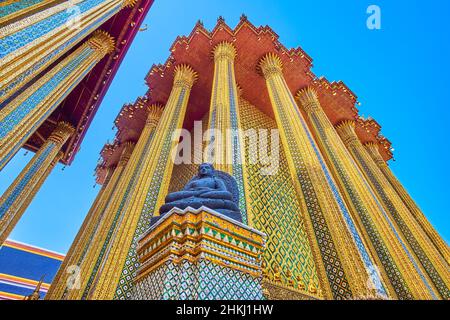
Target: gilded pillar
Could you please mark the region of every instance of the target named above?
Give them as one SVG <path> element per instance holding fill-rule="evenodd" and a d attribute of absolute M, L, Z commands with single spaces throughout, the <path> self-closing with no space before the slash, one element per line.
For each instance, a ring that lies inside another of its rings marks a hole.
<path fill-rule="evenodd" d="M 104 200 L 98 207 L 95 213 L 98 222 L 91 223 L 85 231 L 89 236 L 85 244 L 77 254 L 74 264 L 78 266 L 79 282 L 79 286 L 73 287 L 68 287 L 66 283 L 62 283 L 65 287 L 62 297 L 64 299 L 81 299 L 86 289 L 90 282 L 91 275 L 96 273 L 98 266 L 97 261 L 101 261 L 104 251 L 101 250 L 105 242 L 115 227 L 113 223 L 114 217 L 112 208 L 114 208 L 121 195 L 124 182 L 126 179 L 126 169 L 129 164 L 130 160 L 135 144 L 131 142 L 125 142 L 123 148 L 121 155 L 110 181 L 106 189 Z"/>
<path fill-rule="evenodd" d="M 239 116 L 239 99 L 237 85 L 235 80 L 234 61 L 236 54 L 236 50 L 232 44 L 228 42 L 221 42 L 213 49 L 214 61 L 214 76 L 210 107 L 208 127 L 209 131 L 209 141 L 211 150 L 207 151 L 207 162 L 213 163 L 216 170 L 227 172 L 235 178 L 239 188 L 239 204 L 242 214 L 243 222 L 247 223 L 247 214 L 243 164 L 243 152 L 242 135 L 237 131 L 241 128 Z"/>
<path fill-rule="evenodd" d="M 0 3 L 0 27 L 6 24 L 9 24 L 20 19 L 22 19 L 29 16 L 38 10 L 43 10 L 54 4 L 58 2 L 62 2 L 62 0 L 29 0 L 25 1 L 17 0 L 5 0 Z"/>
<path fill-rule="evenodd" d="M 61 157 L 60 150 L 61 148 L 74 131 L 74 128 L 66 122 L 60 122 L 47 140 L 26 166 L 15 180 L 5 192 L 0 199 L 0 245 L 4 242 L 19 220 L 28 205 L 49 173 L 50 168 L 54 167 L 56 161 Z"/>
<path fill-rule="evenodd" d="M 61 299 L 67 286 L 68 276 L 75 275 L 76 271 L 75 269 L 79 264 L 80 258 L 82 258 L 87 249 L 91 244 L 92 239 L 99 224 L 101 219 L 102 213 L 110 198 L 112 192 L 115 188 L 120 172 L 114 168 L 107 168 L 108 172 L 105 181 L 95 199 L 75 238 L 58 271 L 45 297 L 46 300 L 56 300 Z"/>
<path fill-rule="evenodd" d="M 450 297 L 449 283 L 450 279 L 449 267 L 447 263 L 413 217 L 403 202 L 357 137 L 354 127 L 354 121 L 346 121 L 337 126 L 337 130 L 357 164 L 365 176 L 377 198 L 382 205 L 389 216 L 384 219 L 387 221 L 393 219 L 392 228 L 398 230 L 405 240 L 405 252 L 411 251 L 410 260 L 413 264 L 417 260 L 421 265 L 414 266 L 418 271 L 421 266 L 425 271 L 426 275 L 422 275 L 422 282 L 427 284 L 427 291 L 432 293 L 434 288 L 442 298 L 447 299 Z M 436 299 L 436 295 L 432 294 L 431 297 Z M 411 287 L 413 283 L 408 283 Z M 404 273 L 404 277 L 408 276 Z"/>
<path fill-rule="evenodd" d="M 114 15 L 124 7 L 133 5 L 137 0 L 83 0 L 61 1 L 41 1 L 41 10 L 37 11 L 32 1 L 20 1 L 23 7 L 20 11 L 20 6 L 16 5 L 17 12 L 22 12 L 20 19 L 16 21 L 12 20 L 5 26 L 0 26 L 0 60 L 0 105 L 26 84 L 30 80 L 44 70 Z M 5 9 L 13 10 L 12 4 Z M 25 7 L 28 3 L 32 6 Z M 0 14 L 0 22 L 2 18 Z"/>
<path fill-rule="evenodd" d="M 136 254 L 136 246 L 138 238 L 148 229 L 151 218 L 158 213 L 159 208 L 164 202 L 168 189 L 173 166 L 172 152 L 178 143 L 178 138 L 173 134 L 179 131 L 182 127 L 191 89 L 197 77 L 196 72 L 186 65 L 179 65 L 175 67 L 173 86 L 169 97 L 157 126 L 153 133 L 144 157 L 140 159 L 141 163 L 133 176 L 129 175 L 131 188 L 129 193 L 122 200 L 124 204 L 119 207 L 118 214 L 121 220 L 115 232 L 114 237 L 108 248 L 108 256 L 103 259 L 101 272 L 97 276 L 95 287 L 89 293 L 88 299 L 125 299 L 131 297 L 134 277 L 139 264 Z"/>
<path fill-rule="evenodd" d="M 420 292 L 430 290 L 422 281 L 422 270 L 414 266 L 402 245 L 402 239 L 396 236 L 396 230 L 387 221 L 383 207 L 379 205 L 375 196 L 368 186 L 363 175 L 359 171 L 357 165 L 352 161 L 351 156 L 323 110 L 314 89 L 308 88 L 299 91 L 297 97 L 306 114 L 317 139 L 318 144 L 338 184 L 352 215 L 360 227 L 374 255 L 378 257 L 377 264 L 383 267 L 381 271 L 389 280 L 394 290 L 401 299 L 408 299 L 410 293 L 417 298 L 429 298 L 434 296 L 432 291 L 425 295 Z"/>
<path fill-rule="evenodd" d="M 305 225 L 313 254 L 323 296 L 329 299 L 349 299 L 353 297 L 374 296 L 387 296 L 387 291 L 373 264 L 364 244 L 337 191 L 319 152 L 291 94 L 282 73 L 282 63 L 279 57 L 271 53 L 265 56 L 260 62 L 260 66 L 265 78 L 283 148 L 285 152 L 291 174 L 304 214 Z"/>
<path fill-rule="evenodd" d="M 419 224 L 442 255 L 446 261 L 450 264 L 450 251 L 448 246 L 438 233 L 436 231 L 425 216 L 412 198 L 390 169 L 379 152 L 378 145 L 375 143 L 365 143 L 364 146 L 381 171 L 403 201 Z"/>
<path fill-rule="evenodd" d="M 92 37 L 71 54 L 55 66 L 43 76 L 0 110 L 0 171 L 19 149 L 24 145 L 27 140 L 34 132 L 47 118 L 56 108 L 59 104 L 84 77 L 103 57 L 114 49 L 114 40 L 106 33 L 102 31 L 96 31 Z"/>

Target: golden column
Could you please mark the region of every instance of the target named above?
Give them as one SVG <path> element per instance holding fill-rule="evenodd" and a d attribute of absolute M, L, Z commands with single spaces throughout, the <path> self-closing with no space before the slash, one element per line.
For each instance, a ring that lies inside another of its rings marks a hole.
<path fill-rule="evenodd" d="M 148 113 L 146 124 L 142 132 L 128 165 L 127 166 L 120 184 L 116 202 L 108 208 L 108 214 L 112 217 L 110 231 L 105 241 L 96 243 L 96 249 L 99 253 L 97 259 L 89 262 L 93 267 L 92 271 L 80 297 L 82 299 L 95 299 L 94 294 L 99 294 L 96 290 L 98 284 L 105 286 L 103 282 L 99 284 L 99 281 L 103 273 L 103 262 L 111 258 L 110 253 L 114 245 L 121 245 L 115 242 L 117 235 L 120 235 L 123 216 L 131 196 L 135 188 L 140 176 L 144 169 L 145 160 L 152 156 L 150 147 L 154 136 L 157 125 L 161 117 L 163 110 L 162 106 L 154 104 L 147 107 Z M 109 289 L 114 291 L 116 287 Z M 105 281 L 104 277 L 101 281 Z"/>
<path fill-rule="evenodd" d="M 88 213 L 60 267 L 45 297 L 48 300 L 57 300 L 62 298 L 67 287 L 69 277 L 77 277 L 77 272 L 76 267 L 78 267 L 87 250 L 91 244 L 95 233 L 100 223 L 104 211 L 111 198 L 111 194 L 115 189 L 118 180 L 121 174 L 122 167 L 116 170 L 116 166 L 107 169 L 108 171 L 107 176 L 104 183 Z"/>
<path fill-rule="evenodd" d="M 4 107 L 0 111 L 0 171 L 34 132 L 47 118 L 56 108 L 59 104 L 84 77 L 103 57 L 114 49 L 114 39 L 105 32 L 101 31 L 96 31 L 92 37 L 71 54 L 59 63 Z"/>
<path fill-rule="evenodd" d="M 102 268 L 96 280 L 95 288 L 89 293 L 88 299 L 124 299 L 130 297 L 135 273 L 139 265 L 136 253 L 137 240 L 149 227 L 151 218 L 156 215 L 167 193 L 174 161 L 172 152 L 180 140 L 175 135 L 182 127 L 191 89 L 197 77 L 196 73 L 189 65 L 176 65 L 174 72 L 173 86 L 165 107 L 149 145 L 148 151 L 145 155 L 135 180 L 128 176 L 131 186 L 130 191 L 123 200 L 126 204 L 120 208 L 121 222 L 115 232 L 114 238 L 108 249 L 108 254 L 102 263 Z"/>
<path fill-rule="evenodd" d="M 216 170 L 224 171 L 230 174 L 235 178 L 239 188 L 239 204 L 242 214 L 243 222 L 247 224 L 246 194 L 245 189 L 243 163 L 243 149 L 242 136 L 238 131 L 241 127 L 239 118 L 238 91 L 235 79 L 234 64 L 236 53 L 235 47 L 230 42 L 220 42 L 213 50 L 215 64 L 214 67 L 214 76 L 210 107 L 209 120 L 208 124 L 209 134 L 210 152 L 207 151 L 207 162 L 213 163 Z"/>
<path fill-rule="evenodd" d="M 360 168 L 385 210 L 395 222 L 394 228 L 400 231 L 416 258 L 411 255 L 410 260 L 413 262 L 417 259 L 420 263 L 442 298 L 446 299 L 450 298 L 449 281 L 450 283 L 450 273 L 448 264 L 421 228 L 401 199 L 357 137 L 353 121 L 345 121 L 337 126 L 337 130 L 357 164 Z M 423 275 L 423 282 L 428 282 Z M 429 285 L 429 290 L 433 287 Z"/>
<path fill-rule="evenodd" d="M 368 186 L 366 182 L 338 134 L 323 110 L 314 89 L 306 88 L 298 92 L 297 97 L 306 114 L 316 136 L 316 140 L 339 186 L 353 217 L 358 223 L 374 255 L 378 257 L 379 264 L 385 268 L 380 271 L 385 273 L 400 298 L 408 298 L 411 292 L 415 298 L 431 298 L 434 294 L 422 280 L 422 270 L 416 267 L 403 247 L 401 238 L 397 236 L 396 229 L 390 225 L 386 219 L 383 207 L 379 205 L 375 196 Z"/>
<path fill-rule="evenodd" d="M 284 150 L 287 158 L 292 178 L 304 212 L 305 224 L 309 240 L 315 261 L 321 288 L 326 299 L 348 299 L 354 297 L 370 296 L 377 294 L 386 296 L 386 291 L 381 279 L 377 279 L 368 273 L 373 273 L 376 278 L 377 274 L 369 270 L 375 267 L 367 267 L 366 260 L 372 261 L 366 252 L 361 252 L 357 245 L 357 240 L 364 249 L 361 239 L 351 220 L 345 219 L 343 212 L 346 208 L 337 200 L 338 193 L 331 188 L 327 170 L 322 162 L 311 135 L 298 110 L 294 98 L 289 90 L 282 73 L 282 62 L 277 55 L 269 53 L 260 62 L 260 66 L 266 81 L 267 86 Z M 372 290 L 371 282 L 378 282 L 377 290 Z"/>
<path fill-rule="evenodd" d="M 60 122 L 47 140 L 22 171 L 19 175 L 5 192 L 0 199 L 0 246 L 4 242 L 19 220 L 22 215 L 48 174 L 52 167 L 54 167 L 56 161 L 61 157 L 60 150 L 64 144 L 74 131 L 74 128 L 69 124 L 65 122 Z"/>
<path fill-rule="evenodd" d="M 0 3 L 0 27 L 7 23 L 9 24 L 21 18 L 27 17 L 38 10 L 42 10 L 47 8 L 52 5 L 62 2 L 62 0 L 30 0 L 26 1 L 12 0 L 5 0 Z"/>
<path fill-rule="evenodd" d="M 10 13 L 13 17 L 15 12 L 20 13 L 20 17 L 17 21 L 10 19 L 4 27 L 0 26 L 0 76 L 0 105 L 31 79 L 49 66 L 81 41 L 124 7 L 134 5 L 137 0 L 74 0 L 70 1 L 41 1 L 41 8 L 32 5 L 26 8 L 26 3 L 30 4 L 34 1 L 20 1 L 21 4 L 14 6 L 5 6 Z"/>
<path fill-rule="evenodd" d="M 152 105 L 147 108 L 148 112 L 147 120 L 138 142 L 134 148 L 130 158 L 131 149 L 124 149 L 125 153 L 120 162 L 109 184 L 114 180 L 114 183 L 111 191 L 107 191 L 108 195 L 108 202 L 104 205 L 100 205 L 102 208 L 101 221 L 97 231 L 90 239 L 89 243 L 86 244 L 83 255 L 79 257 L 77 262 L 80 267 L 80 284 L 79 288 L 75 288 L 67 291 L 66 299 L 86 299 L 92 286 L 95 284 L 101 263 L 106 259 L 109 247 L 113 240 L 116 232 L 120 225 L 123 209 L 129 194 L 133 192 L 134 186 L 133 181 L 137 178 L 142 167 L 143 159 L 149 156 L 149 146 L 163 109 L 157 105 Z M 58 281 L 58 286 L 66 287 L 66 281 Z M 123 167 L 127 161 L 126 168 Z M 116 174 L 119 170 L 121 174 Z"/>
<path fill-rule="evenodd" d="M 81 299 L 92 273 L 95 273 L 96 262 L 99 261 L 104 253 L 101 249 L 111 233 L 114 229 L 114 208 L 121 195 L 124 182 L 126 181 L 126 169 L 129 164 L 135 144 L 131 142 L 125 142 L 120 158 L 109 183 L 111 187 L 107 186 L 104 198 L 99 204 L 96 211 L 94 207 L 94 213 L 97 217 L 97 221 L 93 221 L 86 230 L 89 236 L 80 251 L 76 250 L 74 264 L 80 267 L 77 271 L 79 278 L 79 286 L 71 286 L 67 281 L 63 281 L 57 284 L 64 287 L 62 294 L 62 299 Z"/>
<path fill-rule="evenodd" d="M 390 169 L 380 154 L 377 143 L 365 143 L 364 146 L 387 179 L 413 215 L 423 229 L 447 262 L 450 264 L 450 252 L 449 247 L 433 227 L 412 198 Z"/>

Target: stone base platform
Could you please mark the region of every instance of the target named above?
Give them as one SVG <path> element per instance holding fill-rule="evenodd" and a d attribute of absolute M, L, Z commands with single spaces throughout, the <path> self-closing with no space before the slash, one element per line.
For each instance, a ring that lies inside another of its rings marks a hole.
<path fill-rule="evenodd" d="M 183 210 L 175 208 L 158 220 L 139 241 L 137 251 L 141 266 L 135 281 L 134 299 L 151 300 L 213 300 L 217 299 L 256 300 L 263 299 L 261 262 L 265 235 L 260 232 L 210 209 L 203 207 L 197 210 L 190 208 Z"/>

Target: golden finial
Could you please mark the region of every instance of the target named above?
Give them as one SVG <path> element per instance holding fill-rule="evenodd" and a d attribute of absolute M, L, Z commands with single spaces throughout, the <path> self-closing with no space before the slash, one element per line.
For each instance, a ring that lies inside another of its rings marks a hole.
<path fill-rule="evenodd" d="M 348 145 L 354 143 L 358 141 L 358 138 L 355 131 L 355 122 L 351 120 L 344 120 L 335 126 L 338 133 L 342 139 L 345 144 Z"/>
<path fill-rule="evenodd" d="M 351 120 L 346 120 L 342 121 L 336 125 L 336 128 L 341 128 L 350 127 L 354 129 L 355 127 L 355 121 Z"/>
<path fill-rule="evenodd" d="M 194 83 L 197 79 L 198 77 L 197 72 L 194 71 L 193 68 L 186 64 L 180 64 L 175 67 L 174 74 L 174 86 L 184 86 L 190 88 L 191 88 Z"/>
<path fill-rule="evenodd" d="M 308 86 L 308 87 L 302 89 L 297 92 L 296 97 L 300 104 L 307 113 L 311 112 L 318 109 L 320 105 L 317 94 L 316 90 L 313 88 Z"/>
<path fill-rule="evenodd" d="M 29 295 L 24 298 L 24 300 L 39 300 L 40 298 L 40 289 L 44 279 L 45 275 L 42 275 L 40 279 L 33 292 Z"/>
<path fill-rule="evenodd" d="M 283 65 L 281 60 L 279 56 L 273 53 L 268 53 L 259 61 L 258 66 L 258 67 L 266 79 L 274 75 L 281 74 L 282 72 Z"/>
<path fill-rule="evenodd" d="M 69 137 L 74 133 L 75 129 L 69 122 L 63 121 L 59 121 L 61 122 L 58 122 L 56 127 L 48 139 L 56 143 L 64 143 L 67 139 Z"/>
<path fill-rule="evenodd" d="M 369 142 L 364 143 L 364 147 L 370 151 L 375 155 L 379 154 L 379 148 L 377 143 L 371 141 Z"/>
<path fill-rule="evenodd" d="M 103 56 L 104 55 L 108 54 L 114 51 L 115 47 L 115 40 L 110 34 L 106 32 L 101 30 L 97 30 L 92 34 L 91 38 L 87 40 L 88 45 L 93 49 L 100 52 Z"/>
<path fill-rule="evenodd" d="M 215 61 L 222 60 L 220 59 L 229 60 L 234 60 L 234 59 L 236 55 L 236 50 L 234 46 L 234 45 L 229 42 L 225 41 L 222 41 L 214 47 L 213 52 Z"/>
<path fill-rule="evenodd" d="M 127 7 L 131 8 L 132 7 L 137 3 L 137 0 L 123 0 L 122 4 L 122 8 Z"/>
<path fill-rule="evenodd" d="M 156 127 L 162 115 L 164 109 L 163 105 L 159 104 L 155 103 L 157 104 L 152 104 L 147 107 L 147 111 L 148 113 L 146 123 L 146 125 L 149 125 L 153 127 Z"/>
<path fill-rule="evenodd" d="M 119 166 L 125 166 L 130 158 L 134 149 L 135 145 L 135 143 L 130 141 L 126 141 L 128 142 L 123 143 L 123 148 L 118 165 Z"/>

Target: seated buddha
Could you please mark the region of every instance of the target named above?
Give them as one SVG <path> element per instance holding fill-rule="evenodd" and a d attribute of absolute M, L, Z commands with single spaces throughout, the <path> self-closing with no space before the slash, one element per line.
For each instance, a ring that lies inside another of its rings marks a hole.
<path fill-rule="evenodd" d="M 238 206 L 238 191 L 236 182 L 233 177 L 224 172 L 215 170 L 211 163 L 204 163 L 199 166 L 197 175 L 188 182 L 182 190 L 168 194 L 165 199 L 165 204 L 160 207 L 160 217 L 167 213 L 173 208 L 183 209 L 190 207 L 194 209 L 198 209 L 203 206 L 211 209 L 240 222 L 243 220 Z"/>

